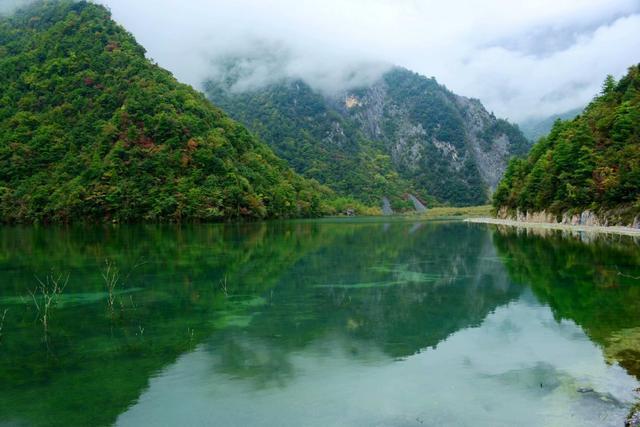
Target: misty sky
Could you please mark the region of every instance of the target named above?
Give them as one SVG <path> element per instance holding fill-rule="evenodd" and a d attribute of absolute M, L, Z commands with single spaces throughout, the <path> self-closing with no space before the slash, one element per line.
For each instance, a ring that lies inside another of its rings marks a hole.
<path fill-rule="evenodd" d="M 111 8 L 115 19 L 131 31 L 146 48 L 150 57 L 173 72 L 181 80 L 200 88 L 203 80 L 215 73 L 221 60 L 238 59 L 246 74 L 238 89 L 255 87 L 285 76 L 303 78 L 317 88 L 325 90 L 341 89 L 376 79 L 387 64 L 401 65 L 428 76 L 432 76 L 458 94 L 478 98 L 497 115 L 515 120 L 558 113 L 586 104 L 598 91 L 607 73 L 621 78 L 628 66 L 640 62 L 640 0 L 447 0 L 111 0 L 97 0 Z"/>

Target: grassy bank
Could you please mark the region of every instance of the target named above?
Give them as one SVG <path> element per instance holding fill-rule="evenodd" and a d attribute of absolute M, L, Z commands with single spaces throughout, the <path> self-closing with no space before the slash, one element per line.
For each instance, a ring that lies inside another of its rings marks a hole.
<path fill-rule="evenodd" d="M 429 208 L 426 212 L 422 213 L 413 212 L 403 213 L 387 216 L 382 215 L 379 209 L 377 211 L 373 210 L 363 213 L 356 211 L 354 218 L 361 220 L 364 218 L 370 218 L 373 220 L 378 220 L 381 218 L 400 221 L 405 220 L 411 220 L 450 219 L 461 219 L 482 218 L 491 216 L 493 208 L 489 205 L 482 206 L 462 207 L 439 207 Z M 349 218 L 345 215 L 328 215 L 324 218 Z"/>
<path fill-rule="evenodd" d="M 415 213 L 407 214 L 408 217 L 417 217 L 421 219 L 450 218 L 474 218 L 491 216 L 492 207 L 489 205 L 484 205 L 482 206 L 460 207 L 439 207 L 429 208 L 425 213 Z"/>

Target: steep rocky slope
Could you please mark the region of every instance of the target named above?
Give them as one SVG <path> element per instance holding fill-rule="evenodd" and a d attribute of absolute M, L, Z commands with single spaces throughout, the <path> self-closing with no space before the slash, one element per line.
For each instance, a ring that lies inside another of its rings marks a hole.
<path fill-rule="evenodd" d="M 480 101 L 455 95 L 437 82 L 401 68 L 394 68 L 372 85 L 336 94 L 327 95 L 315 91 L 302 81 L 286 81 L 257 90 L 241 92 L 233 91 L 235 81 L 232 77 L 208 82 L 207 91 L 209 97 L 265 140 L 300 173 L 315 178 L 340 192 L 368 201 L 377 200 L 386 195 L 398 197 L 413 192 L 424 201 L 430 202 L 428 194 L 440 202 L 458 205 L 469 205 L 485 203 L 500 179 L 510 157 L 527 153 L 529 143 L 516 127 L 486 111 Z M 368 188 L 361 183 L 379 183 L 375 189 Z"/>

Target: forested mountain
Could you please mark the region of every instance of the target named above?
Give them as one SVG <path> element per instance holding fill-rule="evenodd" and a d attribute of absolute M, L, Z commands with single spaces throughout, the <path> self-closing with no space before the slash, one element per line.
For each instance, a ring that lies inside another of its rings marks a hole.
<path fill-rule="evenodd" d="M 306 84 L 300 81 L 288 81 L 254 92 L 234 96 L 220 86 L 209 83 L 206 89 L 213 102 L 217 102 L 236 119 L 244 123 L 262 139 L 270 143 L 276 153 L 283 158 L 298 172 L 328 185 L 342 195 L 354 195 L 365 203 L 378 205 L 382 197 L 388 196 L 398 209 L 405 193 L 417 193 L 423 198 L 427 198 L 427 193 L 414 188 L 408 181 L 400 177 L 393 165 L 391 158 L 385 151 L 382 143 L 369 141 L 355 123 L 335 110 L 322 95 L 314 91 Z"/>
<path fill-rule="evenodd" d="M 527 159 L 516 159 L 511 162 L 494 198 L 494 206 L 501 210 L 539 212 L 544 210 L 556 215 L 587 210 L 601 212 L 615 209 L 620 221 L 630 221 L 640 210 L 640 70 L 638 65 L 630 67 L 627 75 L 618 82 L 609 76 L 603 86 L 602 92 L 586 107 L 583 114 L 570 121 L 557 121 L 550 134 L 535 145 Z"/>
<path fill-rule="evenodd" d="M 289 161 L 295 170 L 335 189 L 341 194 L 354 196 L 369 203 L 378 203 L 382 196 L 402 197 L 406 193 L 414 193 L 430 202 L 430 195 L 440 202 L 458 205 L 484 204 L 500 179 L 510 157 L 525 154 L 530 144 L 516 127 L 489 114 L 479 101 L 455 95 L 435 81 L 401 68 L 394 68 L 372 85 L 332 95 L 322 94 L 300 80 L 285 80 L 262 89 L 238 92 L 234 88 L 238 78 L 232 63 L 224 76 L 207 83 L 207 93 L 210 98 L 272 146 L 278 155 Z"/>
<path fill-rule="evenodd" d="M 39 1 L 10 17 L 0 18 L 0 222 L 66 222 L 80 219 L 97 221 L 176 220 L 192 219 L 215 220 L 236 217 L 264 218 L 320 214 L 320 193 L 328 190 L 298 176 L 264 144 L 190 87 L 177 82 L 172 75 L 146 59 L 144 50 L 128 32 L 113 22 L 106 8 L 83 1 L 64 1 Z"/>
<path fill-rule="evenodd" d="M 532 141 L 537 142 L 539 138 L 547 135 L 551 130 L 556 120 L 571 120 L 583 112 L 583 108 L 576 108 L 560 114 L 557 114 L 542 118 L 534 119 L 529 119 L 518 124 L 525 137 Z"/>

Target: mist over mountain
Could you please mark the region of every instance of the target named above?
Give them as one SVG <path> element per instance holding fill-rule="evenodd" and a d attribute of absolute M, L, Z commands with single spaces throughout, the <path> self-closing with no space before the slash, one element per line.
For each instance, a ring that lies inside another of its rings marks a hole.
<path fill-rule="evenodd" d="M 13 13 L 20 8 L 25 7 L 35 0 L 2 0 L 0 3 L 0 15 L 8 15 Z"/>
<path fill-rule="evenodd" d="M 411 194 L 426 203 L 437 202 L 459 205 L 485 204 L 498 184 L 510 157 L 525 155 L 530 145 L 516 126 L 498 117 L 553 117 L 553 111 L 568 111 L 586 96 L 602 72 L 616 72 L 640 41 L 634 36 L 640 26 L 640 4 L 625 0 L 589 2 L 578 7 L 575 2 L 561 0 L 552 7 L 545 0 L 515 9 L 497 0 L 489 1 L 480 12 L 482 22 L 454 7 L 428 2 L 351 1 L 345 4 L 330 0 L 324 5 L 305 3 L 293 8 L 288 0 L 269 0 L 259 3 L 240 0 L 231 4 L 197 0 L 182 5 L 172 0 L 125 2 L 118 0 L 101 0 L 122 23 L 149 46 L 145 59 L 165 65 L 181 80 L 206 89 L 210 97 L 264 140 L 297 171 L 370 205 L 377 205 L 387 197 L 400 208 Z M 548 120 L 540 124 L 522 119 L 522 123 L 533 123 L 530 135 L 545 133 Z M 27 2 L 21 0 L 2 2 L 5 15 Z M 420 75 L 394 65 L 414 64 Z M 70 78 L 68 70 L 59 72 L 62 79 Z M 84 49 L 88 41 L 72 40 Z M 59 2 L 44 1 L 39 3 L 51 7 Z M 439 75 L 439 81 L 424 75 Z M 572 64 L 581 65 L 578 73 Z"/>
<path fill-rule="evenodd" d="M 530 141 L 537 142 L 538 139 L 548 134 L 551 130 L 556 120 L 571 120 L 580 114 L 584 110 L 583 106 L 560 114 L 555 114 L 550 116 L 531 118 L 519 123 L 519 126 L 522 132 Z"/>
<path fill-rule="evenodd" d="M 333 95 L 338 92 L 373 84 L 386 72 L 393 67 L 389 64 L 377 61 L 353 58 L 349 61 L 337 61 L 333 58 L 327 57 L 326 62 L 322 65 L 307 61 L 288 45 L 281 42 L 272 42 L 256 39 L 246 44 L 238 45 L 234 51 L 216 54 L 211 59 L 207 80 L 223 80 L 234 81 L 229 90 L 233 92 L 241 92 L 261 89 L 285 80 L 302 80 L 314 90 L 327 95 Z"/>
<path fill-rule="evenodd" d="M 519 122 L 535 116 L 549 116 L 587 105 L 608 73 L 619 79 L 636 59 L 629 56 L 640 51 L 640 3 L 636 0 L 537 0 L 525 3 L 500 0 L 485 0 L 480 8 L 475 0 L 436 1 L 432 0 L 328 0 L 321 2 L 290 0 L 236 0 L 232 2 L 219 0 L 192 0 L 185 2 L 174 0 L 99 0 L 112 9 L 115 19 L 135 35 L 147 49 L 150 57 L 184 81 L 198 88 L 229 58 L 248 58 L 246 79 L 239 87 L 255 87 L 259 83 L 271 84 L 278 77 L 304 80 L 315 90 L 337 89 L 346 90 L 372 83 L 390 65 L 402 66 L 426 76 L 434 76 L 454 92 L 478 99 L 498 116 Z"/>

